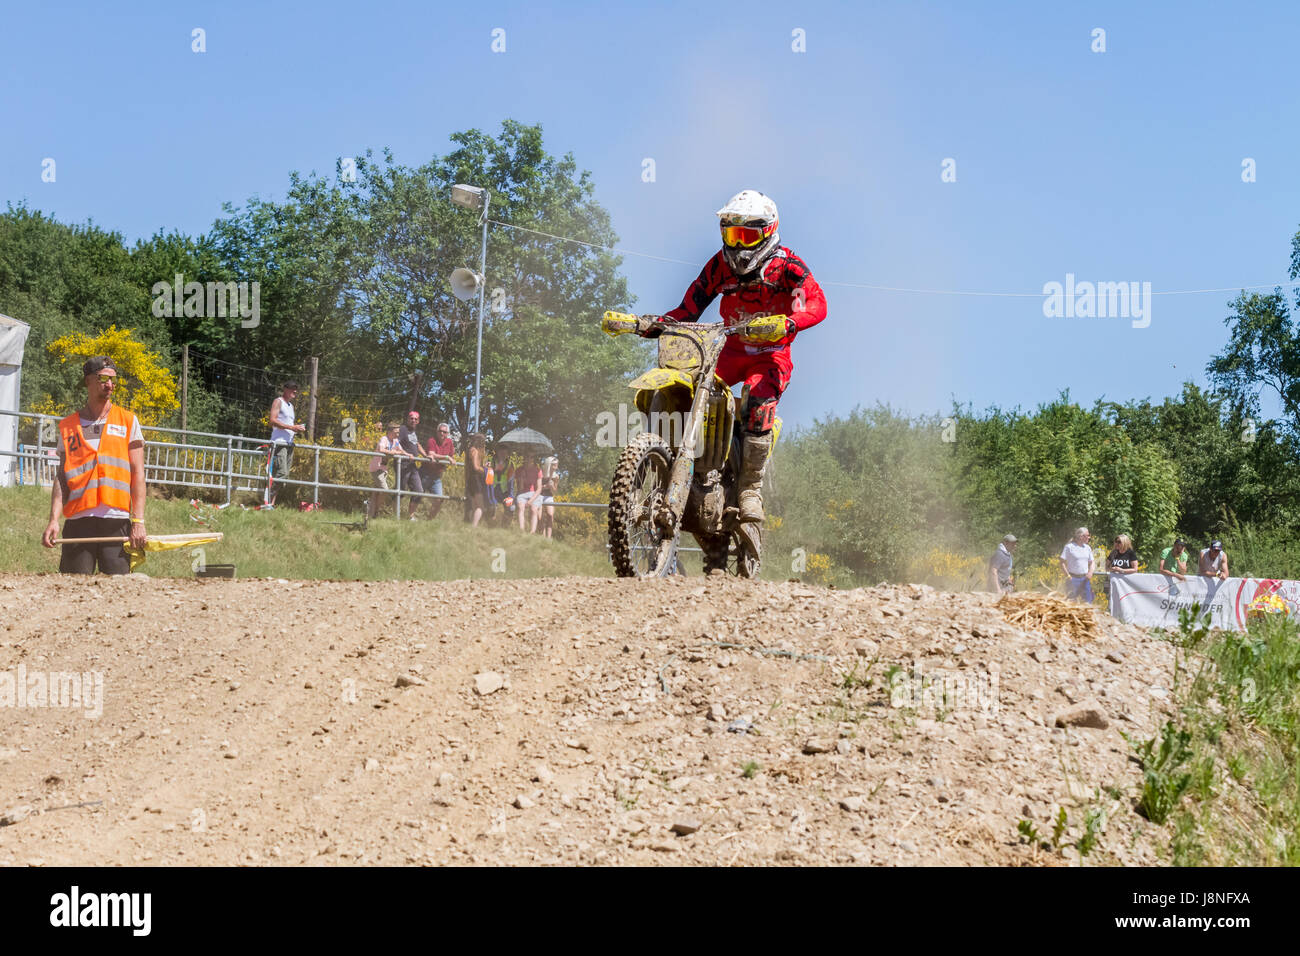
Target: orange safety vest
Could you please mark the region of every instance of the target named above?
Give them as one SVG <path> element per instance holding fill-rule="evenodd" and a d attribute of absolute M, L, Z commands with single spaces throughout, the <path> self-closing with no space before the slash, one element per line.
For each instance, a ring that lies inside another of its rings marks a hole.
<path fill-rule="evenodd" d="M 114 404 L 110 407 L 97 451 L 86 442 L 80 423 L 79 412 L 74 412 L 60 421 L 59 427 L 64 450 L 64 459 L 61 474 L 65 495 L 63 512 L 68 518 L 103 504 L 129 513 L 131 505 L 131 474 L 129 458 L 129 441 L 135 415 Z"/>

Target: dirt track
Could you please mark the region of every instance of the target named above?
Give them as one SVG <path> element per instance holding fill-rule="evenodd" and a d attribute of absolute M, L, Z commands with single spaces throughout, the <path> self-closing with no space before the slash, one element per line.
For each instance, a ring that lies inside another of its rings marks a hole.
<path fill-rule="evenodd" d="M 1081 833 L 1085 806 L 1108 810 L 1106 829 L 1089 862 L 1156 863 L 1163 836 L 1130 809 L 1139 774 L 1119 731 L 1149 736 L 1172 679 L 1172 648 L 1105 617 L 1103 638 L 1079 644 L 1016 629 L 981 595 L 948 595 L 910 586 L 849 591 L 696 578 L 649 582 L 584 579 L 431 583 L 237 582 L 0 576 L 0 673 L 101 672 L 102 717 L 69 707 L 0 706 L 0 812 L 103 800 L 102 805 L 38 813 L 0 829 L 0 864 L 765 864 L 1061 864 L 1078 857 L 1032 848 L 1016 840 L 1017 821 L 1031 818 L 1046 839 L 1058 805 L 1068 810 L 1071 840 Z M 891 706 L 886 671 L 893 664 L 914 676 L 916 660 L 965 695 L 952 706 Z M 1071 699 L 1095 698 L 1110 721 L 1106 729 L 1052 729 Z M 505 677 L 506 687 L 480 695 L 475 676 L 490 671 Z M 708 644 L 723 642 L 787 652 L 769 655 Z"/>

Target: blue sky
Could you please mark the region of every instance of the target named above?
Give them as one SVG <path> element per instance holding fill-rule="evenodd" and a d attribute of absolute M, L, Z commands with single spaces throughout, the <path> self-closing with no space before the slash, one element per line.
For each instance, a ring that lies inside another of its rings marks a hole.
<path fill-rule="evenodd" d="M 1045 318 L 1040 292 L 1052 280 L 1150 282 L 1155 292 L 1279 283 L 1286 278 L 1291 238 L 1300 226 L 1300 139 L 1293 62 L 1300 6 L 1281 3 L 483 3 L 319 3 L 22 4 L 5 11 L 6 55 L 0 62 L 0 198 L 121 231 L 131 241 L 163 228 L 205 232 L 226 201 L 283 196 L 289 170 L 332 172 L 336 158 L 387 146 L 411 166 L 448 150 L 449 133 L 474 126 L 495 131 L 504 117 L 542 123 L 550 152 L 571 152 L 593 178 L 625 248 L 702 264 L 718 247 L 714 210 L 739 188 L 759 188 L 780 203 L 783 237 L 826 286 L 830 318 L 794 343 L 795 375 L 781 412 L 796 424 L 881 401 L 913 413 L 946 411 L 953 399 L 976 406 L 1033 406 L 1065 389 L 1084 402 L 1174 395 L 1186 378 L 1205 383 L 1205 362 L 1227 339 L 1222 321 L 1234 292 L 1155 297 L 1147 329 L 1120 318 Z M 697 267 L 627 257 L 624 266 L 640 310 L 661 312 L 676 305 Z M 902 293 L 846 287 L 840 283 L 935 290 L 1033 293 L 1022 298 Z M 207 53 L 190 51 L 194 27 L 206 30 Z M 57 160 L 57 182 L 40 181 L 45 157 Z M 956 160 L 957 182 L 940 181 L 944 159 Z M 506 52 L 491 52 L 493 28 L 505 29 Z M 1242 183 L 1242 160 L 1255 159 L 1257 181 Z M 1106 52 L 1092 52 L 1094 28 L 1105 29 Z M 644 158 L 655 159 L 655 182 L 641 181 Z M 795 29 L 804 30 L 806 53 L 791 50 Z"/>

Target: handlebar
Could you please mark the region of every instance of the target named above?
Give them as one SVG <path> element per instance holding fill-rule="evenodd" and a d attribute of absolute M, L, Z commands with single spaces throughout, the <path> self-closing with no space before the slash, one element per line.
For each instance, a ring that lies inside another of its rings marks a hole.
<path fill-rule="evenodd" d="M 725 336 L 739 334 L 765 341 L 778 341 L 787 334 L 786 324 L 788 316 L 782 315 L 765 316 L 752 319 L 747 322 L 729 326 L 722 323 L 690 323 L 659 319 L 650 321 L 642 330 L 643 319 L 631 314 L 608 311 L 603 315 L 601 326 L 603 331 L 612 336 L 634 332 L 643 335 L 647 332 L 684 335 L 683 329 L 688 326 L 695 330 L 706 332 L 719 332 Z"/>

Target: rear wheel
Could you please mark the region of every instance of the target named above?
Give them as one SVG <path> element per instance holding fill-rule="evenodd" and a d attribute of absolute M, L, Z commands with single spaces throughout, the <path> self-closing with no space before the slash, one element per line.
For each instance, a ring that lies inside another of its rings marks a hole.
<path fill-rule="evenodd" d="M 714 570 L 720 569 L 734 576 L 745 578 L 757 578 L 760 568 L 760 561 L 757 555 L 742 537 L 745 532 L 735 530 L 707 536 L 697 536 L 704 555 L 704 573 L 708 574 Z"/>
<path fill-rule="evenodd" d="M 617 575 L 623 577 L 666 576 L 677 568 L 677 543 L 679 535 L 667 536 L 653 521 L 653 516 L 663 503 L 671 475 L 672 451 L 659 435 L 642 433 L 626 446 L 618 462 L 611 487 L 608 515 L 608 536 L 611 560 Z"/>

